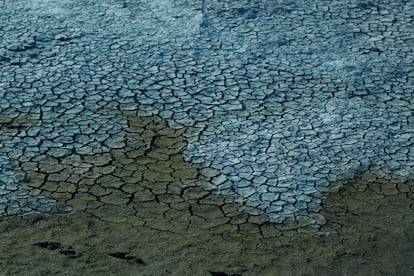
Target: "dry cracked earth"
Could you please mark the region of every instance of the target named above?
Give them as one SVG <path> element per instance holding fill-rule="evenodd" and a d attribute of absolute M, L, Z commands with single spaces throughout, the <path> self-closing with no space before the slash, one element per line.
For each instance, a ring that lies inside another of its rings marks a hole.
<path fill-rule="evenodd" d="M 409 275 L 414 273 L 414 55 L 414 5 L 409 1 L 251 1 L 186 1 L 50 0 L 14 1 L 2 0 L 0 8 L 0 275 L 350 275 Z"/>

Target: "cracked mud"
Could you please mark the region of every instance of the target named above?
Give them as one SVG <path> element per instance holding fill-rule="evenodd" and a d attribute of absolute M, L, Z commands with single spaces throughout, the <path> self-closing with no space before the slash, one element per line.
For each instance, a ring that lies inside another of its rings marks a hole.
<path fill-rule="evenodd" d="M 16 1 L 2 0 L 0 4 L 0 231 L 1 238 L 0 274 L 75 274 L 189 275 L 362 274 L 413 274 L 413 269 L 414 91 L 413 3 L 409 1 L 381 1 L 377 3 L 358 0 L 255 1 L 177 0 L 136 1 L 122 0 L 31 0 Z"/>
<path fill-rule="evenodd" d="M 108 216 L 101 219 L 86 210 L 63 216 L 46 216 L 33 214 L 20 217 L 5 217 L 0 225 L 2 254 L 0 258 L 0 268 L 7 276 L 29 270 L 32 275 L 67 274 L 71 275 L 92 274 L 112 275 L 118 273 L 126 275 L 281 275 L 347 274 L 366 275 L 408 275 L 412 273 L 414 230 L 414 182 L 406 182 L 384 175 L 364 173 L 353 180 L 345 187 L 325 195 L 322 202 L 326 215 L 319 218 L 324 224 L 317 230 L 293 222 L 281 224 L 268 223 L 265 216 L 252 216 L 238 210 L 234 204 L 226 204 L 226 198 L 211 195 L 207 197 L 195 186 L 191 196 L 181 202 L 172 213 L 161 211 L 172 202 L 166 196 L 151 204 L 151 209 L 143 209 L 141 213 L 151 218 L 150 223 L 139 225 L 131 223 L 107 222 Z M 228 210 L 224 217 L 220 210 Z"/>

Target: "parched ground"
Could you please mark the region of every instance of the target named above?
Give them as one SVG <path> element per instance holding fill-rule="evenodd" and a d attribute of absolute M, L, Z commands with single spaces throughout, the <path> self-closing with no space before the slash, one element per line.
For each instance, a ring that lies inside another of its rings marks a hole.
<path fill-rule="evenodd" d="M 226 199 L 216 196 L 206 196 L 202 189 L 194 187 L 176 203 L 187 207 L 173 211 L 165 211 L 170 201 L 166 196 L 158 202 L 140 203 L 143 208 L 140 213 L 151 218 L 151 222 L 140 226 L 134 216 L 130 223 L 120 222 L 111 222 L 84 211 L 62 216 L 33 215 L 3 218 L 0 227 L 1 247 L 0 268 L 3 275 L 97 275 L 255 275 L 411 275 L 414 270 L 414 254 L 412 249 L 414 240 L 414 183 L 397 183 L 365 173 L 339 191 L 329 194 L 323 202 L 326 220 L 325 224 L 318 230 L 295 223 L 269 224 L 264 216 L 250 216 L 238 210 L 234 204 L 225 204 Z"/>
<path fill-rule="evenodd" d="M 374 275 L 385 274 L 408 275 L 414 273 L 414 203 L 414 70 L 414 7 L 412 1 L 293 1 L 226 1 L 206 0 L 188 1 L 48 0 L 14 1 L 2 0 L 0 6 L 0 274 L 67 275 L 288 275 L 341 274 Z"/>

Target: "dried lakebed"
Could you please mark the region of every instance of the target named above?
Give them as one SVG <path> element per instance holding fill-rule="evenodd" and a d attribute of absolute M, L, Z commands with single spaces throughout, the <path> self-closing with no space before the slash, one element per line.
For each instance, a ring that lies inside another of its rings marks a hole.
<path fill-rule="evenodd" d="M 349 3 L 334 0 L 321 5 L 316 1 L 276 3 L 253 1 L 195 1 L 153 1 L 149 3 L 130 1 L 62 1 L 43 1 L 1 2 L 2 41 L 0 46 L 1 78 L 1 115 L 31 117 L 42 121 L 42 127 L 21 135 L 12 142 L 6 140 L 1 159 L 2 169 L 9 172 L 13 162 L 34 158 L 36 154 L 66 155 L 69 150 L 81 155 L 106 154 L 111 150 L 121 149 L 126 142 L 124 133 L 128 120 L 98 113 L 102 109 L 115 109 L 121 112 L 139 110 L 143 115 L 158 116 L 173 128 L 187 128 L 190 132 L 184 152 L 184 160 L 200 168 L 199 175 L 209 178 L 215 192 L 237 198 L 248 212 L 265 214 L 273 222 L 320 215 L 321 193 L 344 183 L 367 170 L 413 179 L 413 122 L 412 19 L 412 2 L 386 1 L 374 6 L 354 0 Z M 53 202 L 43 198 L 44 213 L 54 212 Z M 20 177 L 8 175 L 3 185 L 17 185 Z M 9 212 L 25 212 L 24 208 L 12 205 Z"/>
<path fill-rule="evenodd" d="M 3 253 L 0 257 L 1 271 L 11 274 L 30 271 L 34 274 L 73 272 L 78 274 L 121 271 L 127 274 L 271 274 L 275 271 L 298 273 L 411 273 L 414 159 L 413 1 L 383 1 L 376 3 L 357 0 L 302 1 L 158 0 L 154 1 L 104 0 L 62 0 L 10 1 L 0 1 L 0 216 Z"/>
<path fill-rule="evenodd" d="M 112 111 L 100 115 L 117 116 L 127 122 L 124 148 L 82 157 L 73 152 L 60 158 L 40 154 L 36 159 L 16 165 L 17 175 L 22 175 L 24 193 L 19 189 L 20 207 L 30 211 L 43 212 L 35 209 L 45 205 L 24 205 L 32 196 L 42 203 L 47 202 L 54 207 L 52 216 L 39 215 L 13 216 L 3 217 L 1 225 L 1 245 L 6 253 L 0 256 L 0 267 L 6 274 L 25 273 L 40 275 L 55 273 L 72 275 L 101 273 L 106 276 L 115 273 L 138 275 L 162 275 L 181 274 L 214 275 L 220 272 L 230 275 L 274 275 L 275 271 L 280 274 L 349 273 L 363 274 L 370 273 L 412 273 L 412 244 L 414 240 L 414 183 L 403 178 L 365 172 L 343 187 L 324 195 L 319 216 L 290 219 L 278 224 L 272 223 L 266 215 L 240 211 L 243 205 L 233 197 L 214 194 L 209 179 L 201 176 L 198 168 L 184 161 L 181 152 L 185 148 L 184 129 L 170 129 L 160 118 L 138 116 L 137 112 L 122 112 Z M 42 121 L 25 118 L 3 116 L 3 135 L 18 135 L 18 131 L 30 131 L 31 127 L 41 126 Z M 11 192 L 8 196 L 12 197 L 16 194 Z"/>

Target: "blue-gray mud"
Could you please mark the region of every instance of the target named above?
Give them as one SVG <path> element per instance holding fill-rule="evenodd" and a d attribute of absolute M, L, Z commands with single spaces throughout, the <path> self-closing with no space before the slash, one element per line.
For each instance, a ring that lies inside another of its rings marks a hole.
<path fill-rule="evenodd" d="M 330 272 L 336 267 L 343 272 L 358 273 L 354 264 L 365 265 L 374 272 L 409 274 L 412 243 L 414 156 L 414 70 L 414 6 L 412 1 L 313 0 L 297 1 L 164 0 L 144 1 L 41 0 L 23 1 L 2 0 L 0 4 L 0 207 L 2 242 L 1 270 L 14 275 L 30 266 L 34 274 L 64 273 L 67 267 L 79 274 L 121 270 L 130 275 L 139 268 L 124 265 L 148 265 L 137 274 L 214 274 L 216 267 L 228 274 L 274 274 L 273 270 L 309 273 Z M 58 266 L 44 266 L 52 257 Z M 398 253 L 383 255 L 387 247 Z M 210 262 L 202 264 L 207 255 Z"/>
<path fill-rule="evenodd" d="M 126 120 L 99 114 L 100 109 L 137 110 L 143 115 L 156 115 L 167 121 L 170 127 L 191 129 L 184 154 L 185 160 L 201 167 L 201 175 L 211 178 L 212 192 L 236 197 L 248 212 L 265 214 L 274 222 L 281 222 L 285 219 L 312 215 L 320 213 L 321 192 L 347 181 L 367 170 L 410 178 L 414 178 L 413 121 L 413 3 L 409 1 L 383 1 L 376 3 L 361 1 L 167 1 L 39 1 L 1 1 L 0 82 L 0 114 L 11 116 L 28 116 L 42 121 L 41 127 L 34 127 L 12 139 L 2 136 L 1 165 L 6 174 L 1 181 L 1 194 L 8 193 L 7 185 L 15 189 L 18 181 L 10 172 L 11 164 L 28 161 L 46 152 L 59 157 L 73 151 L 80 156 L 112 151 L 125 143 Z M 44 212 L 52 209 L 53 200 L 42 199 L 46 205 Z M 10 197 L 15 207 L 20 204 Z"/>

